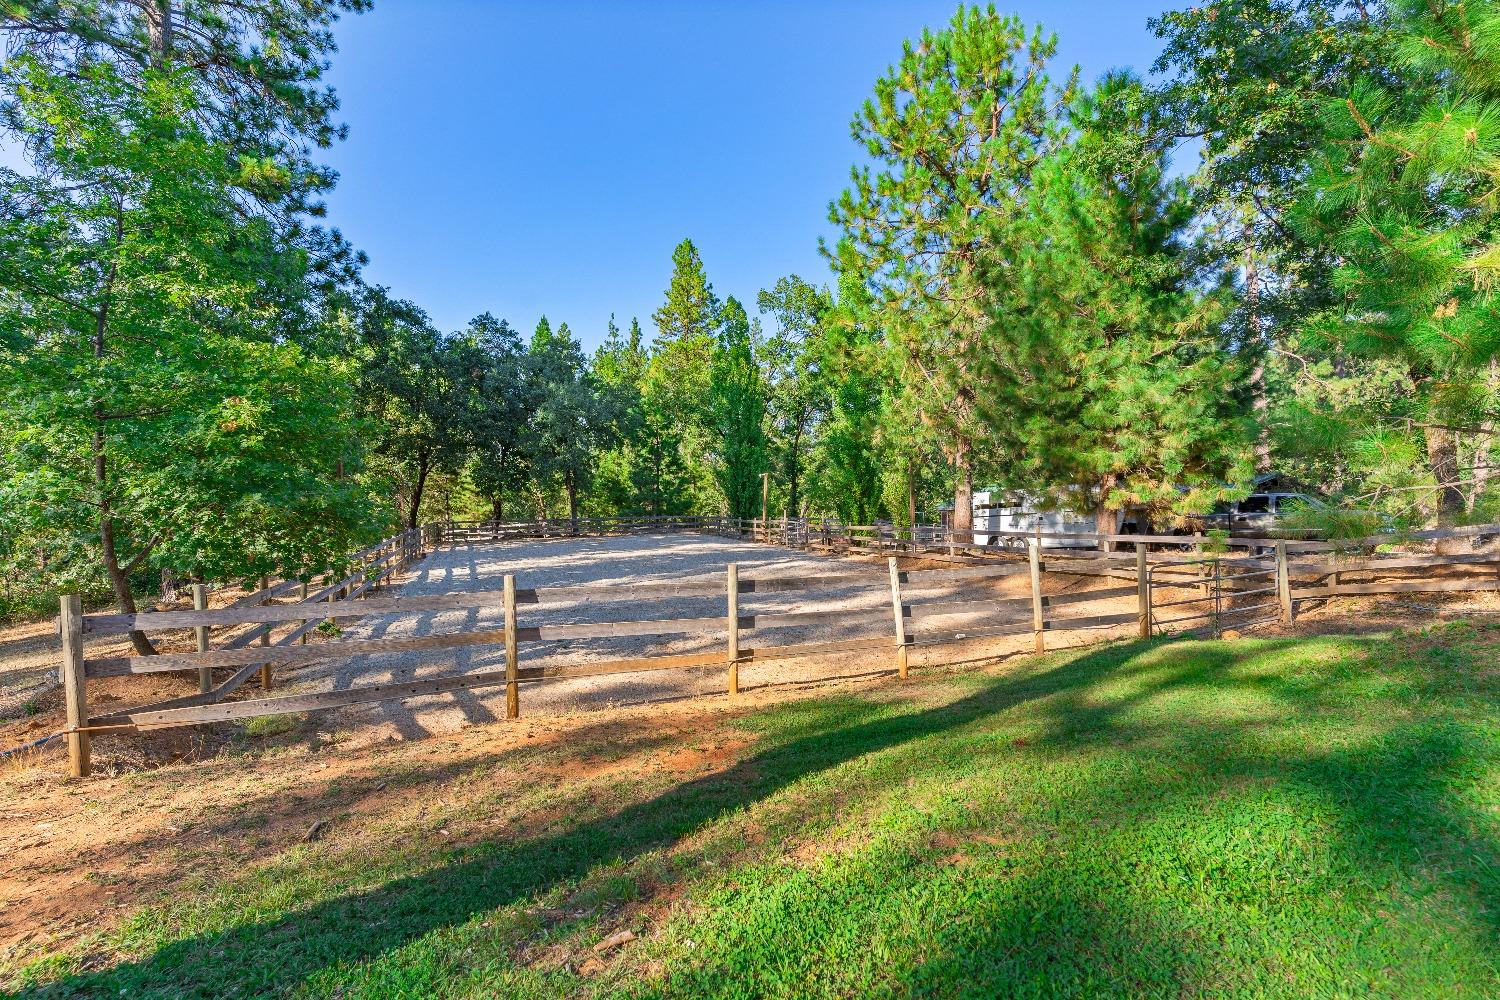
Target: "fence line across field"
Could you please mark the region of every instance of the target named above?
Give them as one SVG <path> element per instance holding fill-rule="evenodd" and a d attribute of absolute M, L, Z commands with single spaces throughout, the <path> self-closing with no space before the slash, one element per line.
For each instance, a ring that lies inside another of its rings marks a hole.
<path fill-rule="evenodd" d="M 1141 638 L 1200 621 L 1187 631 L 1222 633 L 1224 622 L 1238 614 L 1291 622 L 1297 602 L 1353 594 L 1496 589 L 1496 555 L 1419 556 L 1339 561 L 1334 547 L 1284 539 L 1233 539 L 1242 555 L 1152 551 L 1159 544 L 1201 546 L 1207 540 L 1173 536 L 1105 536 L 1133 542 L 1134 553 L 1044 551 L 1045 533 L 1027 534 L 1025 562 L 992 561 L 926 569 L 899 567 L 899 539 L 873 535 L 889 547 L 884 574 L 839 572 L 743 578 L 730 562 L 722 579 L 523 588 L 513 574 L 502 577 L 500 590 L 413 596 L 370 596 L 375 589 L 439 545 L 585 534 L 696 532 L 782 544 L 808 539 L 807 522 L 677 516 L 548 522 L 443 522 L 410 529 L 354 555 L 355 570 L 312 591 L 307 581 L 269 581 L 228 607 L 126 614 L 83 614 L 76 595 L 61 600 L 62 673 L 67 707 L 70 772 L 89 772 L 89 732 L 190 725 L 409 698 L 458 690 L 506 685 L 508 719 L 520 714 L 520 685 L 550 680 L 687 667 L 723 666 L 727 693 L 737 694 L 741 664 L 836 652 L 887 649 L 898 677 L 908 677 L 909 649 L 1031 633 L 1037 652 L 1045 650 L 1047 632 L 1136 626 Z M 269 690 L 273 663 L 285 667 L 329 659 L 475 646 L 505 646 L 505 669 L 324 692 L 224 701 L 258 672 Z M 723 651 L 634 657 L 563 665 L 521 665 L 519 646 L 580 639 L 683 636 L 722 637 Z M 364 617 L 499 608 L 502 626 L 425 636 L 306 643 L 306 636 L 321 624 Z M 616 604 L 723 595 L 726 614 L 687 618 L 524 625 L 522 608 L 558 603 Z M 88 715 L 87 682 L 107 677 L 186 670 L 198 673 L 199 694 L 98 716 Z M 741 602 L 752 595 L 829 591 L 867 586 L 890 600 L 883 610 L 748 611 Z M 85 637 L 182 628 L 196 630 L 197 651 L 150 656 L 85 656 Z M 883 630 L 880 635 L 851 635 L 829 642 L 744 645 L 745 634 L 830 624 Z M 1356 573 L 1429 571 L 1441 567 L 1481 573 L 1483 578 L 1354 583 L 1341 578 Z M 1126 580 L 1129 584 L 1048 596 L 1041 592 L 1044 572 Z M 965 588 L 1025 574 L 1030 588 L 1027 596 L 962 593 Z M 1067 615 L 1058 609 L 1136 596 L 1133 612 Z M 1427 539 L 1500 534 L 1500 525 L 1426 534 Z M 211 628 L 252 625 L 214 650 L 208 641 Z M 959 629 L 941 624 L 945 618 L 978 616 L 983 624 Z M 960 544 L 964 558 L 995 559 L 985 547 Z M 923 590 L 960 589 L 941 600 L 920 600 Z M 227 680 L 212 687 L 213 669 L 236 668 Z M 295 627 L 273 642 L 275 627 L 290 623 Z M 940 538 L 923 544 L 949 549 L 952 538 Z M 1165 598 L 1165 591 L 1192 592 L 1194 596 Z M 295 594 L 295 604 L 271 603 Z M 1162 619 L 1153 606 L 1175 612 Z M 1293 580 L 1314 584 L 1294 591 Z"/>

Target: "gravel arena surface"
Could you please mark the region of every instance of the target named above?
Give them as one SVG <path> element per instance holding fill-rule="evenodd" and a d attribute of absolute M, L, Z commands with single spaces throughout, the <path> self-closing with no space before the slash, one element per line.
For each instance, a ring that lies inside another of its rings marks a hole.
<path fill-rule="evenodd" d="M 726 564 L 738 561 L 740 578 L 868 572 L 869 585 L 806 593 L 741 595 L 741 613 L 890 608 L 889 580 L 883 562 L 817 555 L 712 536 L 674 534 L 480 543 L 441 548 L 425 557 L 399 592 L 404 596 L 501 590 L 503 574 L 515 573 L 519 588 L 570 585 L 724 581 Z M 521 684 L 522 716 L 532 717 L 725 693 L 726 667 L 714 665 Z M 383 704 L 355 706 L 336 712 L 322 725 L 361 737 L 413 739 L 505 718 L 503 685 Z M 366 656 L 315 664 L 288 677 L 297 690 L 339 690 L 379 683 L 504 669 L 503 646 L 487 646 Z M 603 601 L 583 600 L 520 606 L 519 621 L 526 625 L 725 616 L 724 596 Z M 640 656 L 697 653 L 724 648 L 721 635 L 619 637 L 521 644 L 521 665 L 582 663 Z M 893 656 L 876 650 L 741 665 L 741 690 L 772 684 L 806 683 L 892 672 Z M 504 615 L 499 607 L 370 617 L 348 627 L 341 638 L 356 640 L 502 628 Z M 869 623 L 848 627 L 832 624 L 740 633 L 743 647 L 819 642 L 894 634 L 890 625 Z M 1028 593 L 1024 573 L 983 584 L 969 580 L 965 598 Z M 1047 592 L 1106 586 L 1116 582 L 1070 576 Z M 1030 636 L 986 641 L 987 652 L 1018 650 L 1031 644 Z M 951 586 L 910 589 L 912 600 L 935 600 L 958 592 Z M 952 663 L 958 654 L 951 648 L 931 651 L 934 659 Z M 943 619 L 950 631 L 963 629 L 967 619 Z"/>

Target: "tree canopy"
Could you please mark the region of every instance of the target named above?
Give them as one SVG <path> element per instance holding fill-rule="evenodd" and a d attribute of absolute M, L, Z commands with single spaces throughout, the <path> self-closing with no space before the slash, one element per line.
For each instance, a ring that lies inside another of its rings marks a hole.
<path fill-rule="evenodd" d="M 440 330 L 419 305 L 363 280 L 363 256 L 326 222 L 323 199 L 337 178 L 319 156 L 345 134 L 326 80 L 337 19 L 367 10 L 367 0 L 21 0 L 3 5 L 0 128 L 26 165 L 0 174 L 0 595 L 76 589 L 130 611 L 156 576 L 222 580 L 336 572 L 347 553 L 398 525 L 461 515 L 501 518 L 693 513 L 759 517 L 764 477 L 771 514 L 968 525 L 974 487 L 1164 530 L 1249 490 L 1253 474 L 1276 468 L 1324 493 L 1345 529 L 1490 518 L 1500 510 L 1492 469 L 1499 390 L 1495 312 L 1500 12 L 1493 0 L 1212 0 L 1150 21 L 1163 46 L 1153 83 L 1121 70 L 1082 88 L 1045 27 L 972 5 L 905 42 L 853 116 L 850 182 L 829 204 L 828 275 L 767 276 L 763 289 L 715 290 L 716 247 L 660 246 L 660 307 L 593 331 L 542 318 L 529 337 L 488 311 L 457 330 Z"/>

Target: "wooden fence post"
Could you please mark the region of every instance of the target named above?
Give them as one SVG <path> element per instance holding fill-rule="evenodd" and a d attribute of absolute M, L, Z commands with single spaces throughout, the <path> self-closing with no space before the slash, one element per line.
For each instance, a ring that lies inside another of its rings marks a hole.
<path fill-rule="evenodd" d="M 1294 610 L 1291 594 L 1288 558 L 1285 541 L 1278 540 L 1275 547 L 1276 569 L 1276 581 L 1282 624 L 1290 625 L 1293 620 Z"/>
<path fill-rule="evenodd" d="M 908 679 L 909 657 L 899 571 L 897 558 L 892 556 L 888 558 L 888 565 L 896 640 L 896 661 L 899 679 L 903 681 Z"/>
<path fill-rule="evenodd" d="M 762 514 L 761 518 L 763 527 L 763 543 L 769 544 L 770 540 L 769 531 L 768 506 L 769 492 L 769 472 L 763 472 L 761 476 L 762 480 Z"/>
<path fill-rule="evenodd" d="M 1152 632 L 1147 544 L 1139 541 L 1136 545 L 1136 561 L 1139 628 L 1139 638 L 1150 639 Z"/>
<path fill-rule="evenodd" d="M 739 695 L 739 592 L 737 563 L 731 562 L 727 564 L 726 577 L 727 609 L 726 625 L 727 635 L 728 677 L 727 681 L 728 695 L 733 696 Z"/>
<path fill-rule="evenodd" d="M 206 585 L 202 583 L 194 583 L 191 588 L 193 608 L 200 611 L 207 609 L 207 594 Z M 209 649 L 209 625 L 199 625 L 194 628 L 197 652 L 206 653 Z M 199 667 L 199 694 L 211 693 L 212 688 L 212 667 Z"/>
<path fill-rule="evenodd" d="M 1028 546 L 1033 618 L 1033 627 L 1036 653 L 1041 653 L 1045 651 L 1043 598 L 1041 584 L 1040 543 L 1038 539 L 1031 539 Z"/>
<path fill-rule="evenodd" d="M 1205 597 L 1210 595 L 1210 585 L 1207 581 L 1207 577 L 1211 575 L 1209 568 L 1203 560 L 1204 549 L 1203 544 L 1204 534 L 1200 531 L 1195 531 L 1193 535 L 1193 551 L 1195 558 L 1199 560 L 1196 566 L 1196 572 L 1200 580 L 1199 590 Z"/>
<path fill-rule="evenodd" d="M 269 690 L 272 685 L 272 663 L 268 661 L 261 665 L 260 682 L 263 690 Z M 272 623 L 267 623 L 265 632 L 261 635 L 259 645 L 264 646 L 271 646 L 271 632 L 273 627 Z M 269 578 L 262 577 L 260 583 L 263 591 L 269 587 Z M 263 606 L 271 603 L 271 598 L 265 598 L 260 602 Z"/>
<path fill-rule="evenodd" d="M 84 777 L 90 774 L 91 736 L 84 729 L 88 724 L 86 678 L 83 662 L 82 614 L 81 599 L 77 594 L 61 595 L 60 603 L 62 652 L 61 670 L 66 706 L 69 773 L 72 777 Z"/>
<path fill-rule="evenodd" d="M 305 581 L 301 583 L 299 593 L 299 603 L 305 603 L 307 599 L 309 590 L 309 584 Z M 308 643 L 308 633 L 304 631 L 299 642 L 304 645 Z M 304 619 L 298 625 L 306 625 L 309 619 Z"/>
<path fill-rule="evenodd" d="M 506 665 L 506 718 L 515 720 L 519 715 L 518 656 L 516 598 L 516 581 L 514 575 L 506 574 L 503 579 L 504 623 L 504 634 Z"/>

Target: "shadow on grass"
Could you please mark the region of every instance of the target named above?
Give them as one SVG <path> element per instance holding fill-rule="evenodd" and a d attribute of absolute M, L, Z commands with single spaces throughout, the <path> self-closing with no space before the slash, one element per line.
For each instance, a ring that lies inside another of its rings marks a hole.
<path fill-rule="evenodd" d="M 1447 792 L 1452 775 L 1472 762 L 1460 728 L 1417 726 L 1384 734 L 1374 744 L 1337 752 L 1314 747 L 1295 757 L 1279 756 L 1254 748 L 1238 755 L 1218 742 L 1151 730 L 1128 718 L 1131 705 L 1187 689 L 1246 684 L 1280 703 L 1288 716 L 1323 711 L 1324 686 L 1300 678 L 1231 677 L 1240 659 L 1275 655 L 1298 644 L 1287 640 L 1242 646 L 1137 644 L 1103 648 L 1036 670 L 1004 677 L 972 677 L 973 693 L 942 706 L 903 713 L 890 704 L 848 699 L 783 707 L 767 731 L 768 748 L 723 771 L 675 786 L 664 794 L 549 836 L 508 843 L 492 841 L 458 853 L 447 865 L 266 920 L 172 943 L 137 961 L 67 977 L 43 989 L 39 995 L 225 995 L 285 993 L 326 969 L 377 958 L 434 931 L 578 880 L 597 867 L 678 843 L 691 834 L 802 779 L 873 754 L 955 731 L 1025 703 L 1050 699 L 1037 714 L 1049 727 L 1042 739 L 1063 746 L 1102 740 L 1160 756 L 1164 742 L 1189 767 L 1303 782 L 1342 810 L 1347 847 L 1371 866 L 1407 864 L 1410 852 L 1449 859 L 1444 876 L 1454 891 L 1473 895 L 1500 873 L 1500 851 Z M 931 988 L 955 975 L 985 979 L 1031 962 L 1034 972 L 1088 940 L 1105 963 L 1096 970 L 1074 967 L 1081 984 L 1167 993 L 1191 984 L 1195 951 L 1207 945 L 1086 896 L 1086 886 L 1047 882 L 1046 873 L 1022 873 L 1053 906 L 1034 913 L 1002 908 L 965 932 L 940 927 L 931 955 L 884 984 L 898 992 Z M 701 974 L 744 968 L 733 951 L 673 982 L 677 993 Z M 1098 695 L 1099 685 L 1126 680 L 1136 688 L 1119 697 Z M 1492 908 L 1486 914 L 1493 944 L 1500 948 L 1500 925 Z M 741 959 L 768 945 L 746 940 Z M 1111 794 L 1151 795 L 1144 787 L 1112 790 Z M 913 771 L 938 767 L 911 754 Z M 1414 801 L 1426 815 L 1409 815 Z"/>

